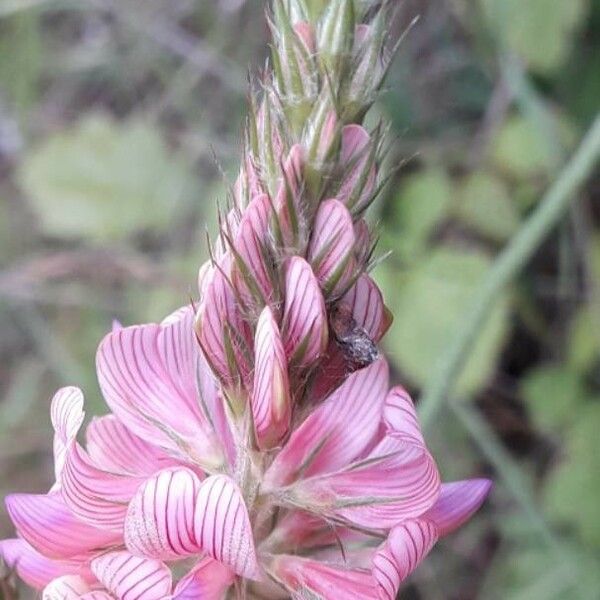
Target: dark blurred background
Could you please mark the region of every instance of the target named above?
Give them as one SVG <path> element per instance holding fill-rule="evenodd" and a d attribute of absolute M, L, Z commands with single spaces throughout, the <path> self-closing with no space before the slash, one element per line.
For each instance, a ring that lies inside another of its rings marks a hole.
<path fill-rule="evenodd" d="M 248 68 L 255 73 L 265 63 L 268 34 L 261 0 L 0 0 L 0 497 L 13 490 L 43 492 L 52 484 L 49 400 L 56 387 L 71 383 L 86 389 L 88 415 L 104 411 L 94 373 L 94 348 L 115 317 L 126 324 L 159 319 L 194 295 L 197 267 L 206 257 L 206 231 L 215 232 L 215 208 L 237 171 Z M 536 206 L 600 108 L 600 3 L 596 0 L 402 0 L 398 33 L 420 14 L 401 47 L 385 91 L 371 118 L 391 120 L 393 143 L 388 167 L 405 164 L 374 209 L 373 220 L 382 222 L 380 252 L 393 251 L 376 272 L 396 319 L 385 344 L 397 378 L 417 396 L 453 337 L 469 299 L 501 249 Z M 560 224 L 511 286 L 499 297 L 453 393 L 461 403 L 440 413 L 427 434 L 446 480 L 486 474 L 497 484 L 486 507 L 468 526 L 439 545 L 402 594 L 407 599 L 445 600 L 600 599 L 600 184 L 590 180 Z M 0 537 L 13 534 L 5 511 L 0 508 Z"/>

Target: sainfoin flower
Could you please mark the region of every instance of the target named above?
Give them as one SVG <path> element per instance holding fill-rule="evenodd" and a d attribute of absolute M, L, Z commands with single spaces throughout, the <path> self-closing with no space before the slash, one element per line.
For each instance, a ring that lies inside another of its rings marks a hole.
<path fill-rule="evenodd" d="M 12 494 L 5 501 L 19 537 L 0 542 L 0 555 L 30 586 L 43 591 L 44 599 L 133 600 L 253 598 L 370 599 L 394 599 L 401 584 L 440 539 L 464 523 L 482 505 L 491 483 L 483 478 L 442 484 L 436 464 L 423 439 L 412 400 L 402 387 L 390 387 L 388 366 L 377 345 L 392 321 L 379 290 L 369 275 L 374 240 L 363 214 L 378 192 L 381 131 L 369 132 L 360 124 L 387 70 L 386 5 L 360 8 L 350 0 L 332 0 L 324 11 L 310 12 L 302 0 L 275 3 L 270 19 L 274 35 L 274 76 L 263 81 L 261 101 L 252 105 L 242 166 L 209 261 L 199 271 L 199 301 L 182 308 L 158 324 L 114 328 L 99 345 L 96 371 L 110 414 L 92 419 L 82 442 L 77 439 L 84 420 L 83 395 L 76 387 L 61 388 L 51 402 L 56 482 L 47 494 Z"/>

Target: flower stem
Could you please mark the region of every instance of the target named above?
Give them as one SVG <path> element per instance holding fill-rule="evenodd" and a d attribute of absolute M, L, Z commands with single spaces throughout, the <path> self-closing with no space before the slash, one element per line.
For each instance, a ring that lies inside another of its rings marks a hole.
<path fill-rule="evenodd" d="M 552 187 L 547 192 L 536 209 L 500 254 L 476 293 L 472 303 L 465 315 L 456 335 L 449 346 L 447 352 L 441 359 L 429 383 L 425 388 L 419 406 L 420 421 L 424 430 L 431 426 L 437 414 L 443 405 L 445 397 L 454 384 L 462 369 L 478 332 L 500 292 L 519 272 L 531 257 L 541 243 L 558 222 L 579 189 L 593 170 L 600 157 L 600 115 L 598 115 L 591 126 L 576 152 L 562 171 Z"/>

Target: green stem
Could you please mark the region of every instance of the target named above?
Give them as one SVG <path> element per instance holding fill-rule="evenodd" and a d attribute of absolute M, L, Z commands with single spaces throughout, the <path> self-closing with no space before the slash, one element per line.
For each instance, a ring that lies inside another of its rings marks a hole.
<path fill-rule="evenodd" d="M 496 433 L 479 413 L 462 402 L 452 399 L 449 403 L 450 408 L 477 444 L 485 456 L 496 468 L 499 476 L 503 481 L 506 487 L 524 512 L 531 527 L 538 531 L 540 537 L 554 554 L 557 563 L 563 571 L 563 577 L 572 583 L 578 581 L 578 566 L 571 555 L 546 521 L 535 501 L 533 490 L 522 470 L 503 446 Z"/>
<path fill-rule="evenodd" d="M 419 407 L 420 418 L 423 429 L 429 427 L 442 406 L 446 395 L 459 375 L 469 354 L 470 349 L 481 326 L 502 289 L 515 277 L 535 252 L 540 244 L 556 225 L 579 189 L 593 170 L 600 157 L 600 114 L 595 120 L 576 152 L 533 213 L 500 254 L 481 285 L 463 319 L 457 334 L 439 363 L 430 382 L 425 388 Z"/>

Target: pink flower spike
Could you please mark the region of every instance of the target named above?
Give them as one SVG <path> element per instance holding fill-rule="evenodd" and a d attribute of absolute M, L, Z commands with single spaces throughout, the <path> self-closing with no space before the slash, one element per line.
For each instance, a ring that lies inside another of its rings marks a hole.
<path fill-rule="evenodd" d="M 321 204 L 317 213 L 308 253 L 308 259 L 327 297 L 345 288 L 352 273 L 353 266 L 352 262 L 355 243 L 355 239 L 352 218 L 348 210 L 340 201 L 334 199 L 325 201 Z"/>
<path fill-rule="evenodd" d="M 19 534 L 37 551 L 50 558 L 66 559 L 87 553 L 119 541 L 121 537 L 120 534 L 98 529 L 77 519 L 66 506 L 60 492 L 46 495 L 24 494 L 16 494 L 8 496 L 5 500 L 8 512 Z"/>
<path fill-rule="evenodd" d="M 351 374 L 294 432 L 265 475 L 265 487 L 271 489 L 289 484 L 299 473 L 306 477 L 317 474 L 331 472 L 345 466 L 360 455 L 373 439 L 379 428 L 385 394 L 388 384 L 388 368 L 385 360 L 378 360 L 370 365 Z"/>
<path fill-rule="evenodd" d="M 184 578 L 180 580 L 175 589 L 173 595 L 173 600 L 222 600 L 225 593 L 235 579 L 235 576 L 229 569 L 219 562 L 209 557 L 204 557 Z"/>
<path fill-rule="evenodd" d="M 328 339 L 328 329 L 325 305 L 319 284 L 309 264 L 302 258 L 296 256 L 289 259 L 285 266 L 285 301 L 283 315 L 282 328 L 285 352 L 292 366 L 307 367 L 317 360 L 324 353 Z"/>
<path fill-rule="evenodd" d="M 479 509 L 491 490 L 492 482 L 486 479 L 474 479 L 442 484 L 439 498 L 432 508 L 425 514 L 425 518 L 431 520 L 436 526 L 440 537 L 447 535 L 462 526 Z"/>
<path fill-rule="evenodd" d="M 273 315 L 271 308 L 267 306 L 263 310 L 258 321 L 255 337 L 255 363 L 254 384 L 251 402 L 257 443 L 260 449 L 272 448 L 279 444 L 288 431 L 291 415 L 291 401 L 286 357 L 278 326 Z"/>
<path fill-rule="evenodd" d="M 387 540 L 377 552 L 373 560 L 373 576 L 377 583 L 379 600 L 395 600 L 400 584 L 409 576 L 425 557 L 438 539 L 438 533 L 436 528 L 430 521 L 419 519 L 413 519 L 405 522 L 392 529 Z"/>
<path fill-rule="evenodd" d="M 240 576 L 257 580 L 261 578 L 255 550 L 249 515 L 240 490 L 233 480 L 224 475 L 214 475 L 202 482 L 196 503 L 194 533 L 198 546 L 210 556 L 223 564 Z"/>
<path fill-rule="evenodd" d="M 295 556 L 281 555 L 275 558 L 269 569 L 277 580 L 281 581 L 290 591 L 293 599 L 298 600 L 305 598 L 317 598 L 325 600 L 377 600 L 373 579 L 369 571 L 347 569 L 342 567 L 336 567 L 323 563 Z"/>
<path fill-rule="evenodd" d="M 165 469 L 141 485 L 129 504 L 124 525 L 124 537 L 127 550 L 139 556 L 168 560 L 176 559 L 197 553 L 200 549 L 194 537 L 194 510 L 201 483 L 199 478 L 190 469 Z"/>
<path fill-rule="evenodd" d="M 93 560 L 91 564 L 92 571 L 107 590 L 119 600 L 164 600 L 171 594 L 172 577 L 169 568 L 160 561 L 137 557 L 125 551 L 116 551 L 107 553 Z"/>
<path fill-rule="evenodd" d="M 42 595 L 42 600 L 79 600 L 80 597 L 90 591 L 90 587 L 80 576 L 74 575 L 67 575 L 55 579 L 44 588 Z"/>

